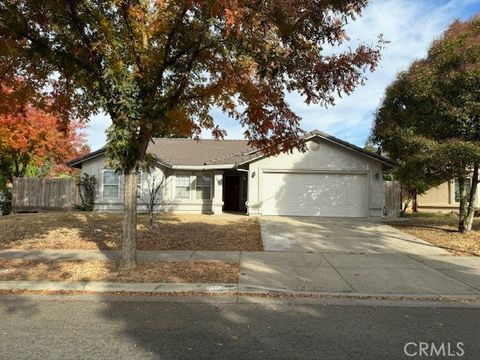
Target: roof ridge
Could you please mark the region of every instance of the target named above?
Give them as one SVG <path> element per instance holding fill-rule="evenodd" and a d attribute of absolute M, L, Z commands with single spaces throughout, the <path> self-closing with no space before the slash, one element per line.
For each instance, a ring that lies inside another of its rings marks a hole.
<path fill-rule="evenodd" d="M 237 152 L 229 154 L 209 160 L 206 164 L 212 164 L 218 161 L 223 160 L 237 156 L 242 156 L 248 154 L 248 152 L 239 151 L 241 152 Z"/>
<path fill-rule="evenodd" d="M 154 138 L 149 147 L 151 153 L 155 154 L 158 159 L 166 164 L 196 164 L 201 162 L 203 165 L 212 164 L 220 164 L 229 161 L 236 164 L 243 164 L 262 156 L 261 149 L 256 149 L 248 144 L 248 140 L 232 139 L 203 139 L 181 138 Z M 318 130 L 314 130 L 303 135 L 303 138 L 307 140 L 314 137 L 318 137 L 375 159 L 389 165 L 393 165 L 396 163 L 387 157 L 381 155 L 364 149 L 355 145 Z M 107 148 L 103 147 L 98 150 L 72 160 L 67 163 L 69 166 L 78 167 L 84 161 L 105 153 Z M 203 144 L 198 147 L 197 144 Z"/>
<path fill-rule="evenodd" d="M 177 140 L 200 141 L 216 141 L 220 142 L 229 141 L 244 142 L 248 142 L 248 140 L 244 139 L 202 139 L 182 138 L 170 138 L 162 137 L 158 137 L 156 138 L 152 138 L 152 140 Z"/>

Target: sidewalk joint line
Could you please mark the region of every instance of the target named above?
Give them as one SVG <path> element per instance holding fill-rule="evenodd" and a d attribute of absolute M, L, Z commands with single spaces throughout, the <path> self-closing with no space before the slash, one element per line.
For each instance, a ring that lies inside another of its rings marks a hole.
<path fill-rule="evenodd" d="M 406 255 L 415 260 L 419 262 L 427 267 L 444 275 L 476 291 L 480 291 L 480 288 L 478 288 L 469 284 L 450 275 L 441 271 L 442 269 L 439 269 L 436 268 L 431 265 L 424 262 L 419 261 L 419 260 L 412 257 L 409 256 L 411 255 Z M 445 269 L 443 269 L 443 270 L 447 270 Z"/>
<path fill-rule="evenodd" d="M 333 266 L 323 254 L 320 254 L 331 268 L 342 278 L 345 282 L 353 291 L 354 292 L 358 293 L 358 292 L 342 274 Z"/>

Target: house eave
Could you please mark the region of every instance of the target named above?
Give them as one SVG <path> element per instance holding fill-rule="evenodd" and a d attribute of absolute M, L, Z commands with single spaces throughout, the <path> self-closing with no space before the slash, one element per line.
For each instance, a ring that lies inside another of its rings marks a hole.
<path fill-rule="evenodd" d="M 106 151 L 106 148 L 101 148 L 97 150 L 85 155 L 71 160 L 66 163 L 67 166 L 75 168 L 82 168 L 82 163 L 84 162 L 100 156 L 104 155 Z"/>
<path fill-rule="evenodd" d="M 174 165 L 170 166 L 171 169 L 178 170 L 201 170 L 199 171 L 206 170 L 221 170 L 232 169 L 236 167 L 236 165 L 234 164 L 224 164 L 220 165 L 200 165 L 196 166 L 192 165 Z"/>
<path fill-rule="evenodd" d="M 348 144 L 340 139 L 333 139 L 316 132 L 312 132 L 305 137 L 305 141 L 308 141 L 314 138 L 320 138 L 330 142 L 348 150 L 353 151 L 374 160 L 381 162 L 383 166 L 387 169 L 393 168 L 395 166 L 395 162 L 378 154 L 371 153 L 371 152 L 360 148 L 352 144 Z M 261 153 L 261 150 L 256 150 L 247 154 L 247 155 L 252 156 L 251 158 L 242 162 L 238 164 L 238 166 L 245 165 L 265 157 L 265 155 Z M 258 156 L 254 156 L 255 152 L 260 154 Z"/>

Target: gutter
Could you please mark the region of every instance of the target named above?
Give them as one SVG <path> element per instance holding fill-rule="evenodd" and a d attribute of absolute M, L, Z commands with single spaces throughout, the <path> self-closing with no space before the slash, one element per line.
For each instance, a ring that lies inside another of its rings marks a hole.
<path fill-rule="evenodd" d="M 180 165 L 174 165 L 170 166 L 171 169 L 180 170 L 214 170 L 227 169 L 231 169 L 235 167 L 235 164 L 226 164 L 224 165 L 202 165 L 198 166 Z"/>

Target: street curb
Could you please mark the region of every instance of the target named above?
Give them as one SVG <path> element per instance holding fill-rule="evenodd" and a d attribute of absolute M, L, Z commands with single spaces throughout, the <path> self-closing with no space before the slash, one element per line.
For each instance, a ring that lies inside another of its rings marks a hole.
<path fill-rule="evenodd" d="M 123 283 L 101 282 L 60 282 L 38 281 L 0 281 L 0 291 L 21 292 L 17 294 L 2 294 L 0 298 L 12 298 L 31 297 L 43 299 L 64 297 L 68 298 L 83 297 L 102 301 L 113 300 L 117 298 L 149 298 L 149 301 L 155 301 L 152 297 L 157 298 L 156 302 L 166 298 L 173 298 L 177 300 L 183 298 L 191 298 L 205 299 L 209 302 L 215 302 L 217 298 L 219 302 L 239 302 L 245 303 L 258 302 L 278 302 L 282 303 L 295 302 L 304 302 L 320 300 L 365 301 L 375 301 L 379 302 L 392 301 L 432 303 L 442 302 L 480 304 L 480 295 L 470 294 L 434 294 L 368 293 L 342 292 L 312 292 L 250 286 L 239 286 L 235 283 L 195 283 L 191 284 L 185 283 L 178 284 L 168 283 Z M 21 291 L 32 292 L 31 294 L 22 294 Z M 235 298 L 234 301 L 224 300 L 227 298 Z M 45 294 L 38 294 L 34 292 L 45 292 Z"/>
<path fill-rule="evenodd" d="M 100 293 L 105 292 L 147 293 L 204 292 L 230 292 L 239 290 L 237 283 L 194 283 L 190 284 L 186 283 L 177 284 L 169 283 L 126 283 L 104 282 L 61 282 L 39 281 L 0 281 L 0 290 L 16 290 L 39 291 L 65 291 L 88 292 L 96 292 Z"/>

